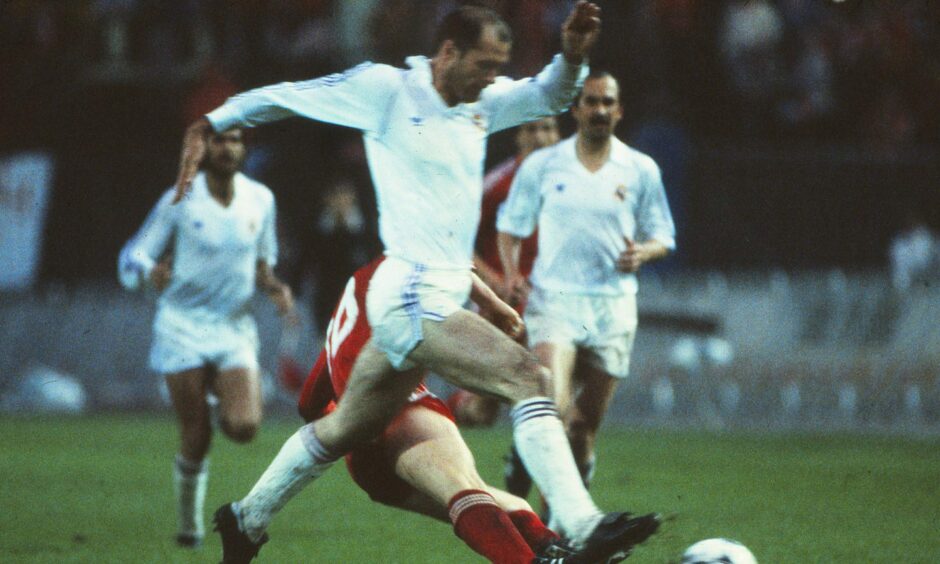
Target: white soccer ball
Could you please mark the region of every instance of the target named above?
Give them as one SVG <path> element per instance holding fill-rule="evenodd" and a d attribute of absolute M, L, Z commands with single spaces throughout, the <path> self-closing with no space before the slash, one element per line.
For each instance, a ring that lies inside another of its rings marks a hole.
<path fill-rule="evenodd" d="M 689 547 L 682 556 L 682 564 L 756 564 L 757 560 L 748 548 L 738 541 L 722 538 L 713 538 L 697 542 Z"/>

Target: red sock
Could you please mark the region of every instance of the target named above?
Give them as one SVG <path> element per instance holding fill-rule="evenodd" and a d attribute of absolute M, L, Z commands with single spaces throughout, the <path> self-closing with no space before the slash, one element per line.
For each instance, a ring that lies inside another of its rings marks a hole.
<path fill-rule="evenodd" d="M 463 490 L 455 495 L 448 504 L 450 518 L 454 526 L 455 534 L 474 550 L 494 563 L 501 564 L 530 564 L 535 555 L 506 512 L 498 505 L 490 494 L 481 490 Z"/>
<path fill-rule="evenodd" d="M 539 552 L 552 542 L 560 539 L 560 536 L 545 525 L 536 513 L 528 510 L 516 510 L 508 513 L 510 519 L 520 533 L 529 545 L 535 552 Z"/>

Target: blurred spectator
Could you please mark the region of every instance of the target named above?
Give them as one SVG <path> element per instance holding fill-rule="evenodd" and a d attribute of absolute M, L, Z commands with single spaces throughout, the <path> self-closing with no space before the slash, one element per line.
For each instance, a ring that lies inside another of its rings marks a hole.
<path fill-rule="evenodd" d="M 926 285 L 940 278 L 940 240 L 917 210 L 911 209 L 906 212 L 903 226 L 891 242 L 889 253 L 892 280 L 895 289 L 903 292 L 920 285 Z"/>
<path fill-rule="evenodd" d="M 375 56 L 371 43 L 362 40 L 367 37 L 371 15 L 375 10 L 380 0 L 358 0 L 354 2 L 342 1 L 336 4 L 334 20 L 337 39 L 337 61 L 341 67 L 348 68 L 364 60 L 373 60 Z"/>
<path fill-rule="evenodd" d="M 889 85 L 873 96 L 871 110 L 864 115 L 865 120 L 862 124 L 862 138 L 866 146 L 885 158 L 897 157 L 901 150 L 912 145 L 915 139 L 916 131 L 916 120 L 911 103 L 898 87 Z"/>
<path fill-rule="evenodd" d="M 740 123 L 748 128 L 766 120 L 768 110 L 776 95 L 781 76 L 781 52 L 784 29 L 784 22 L 774 4 L 768 0 L 731 0 L 726 6 L 723 24 L 719 35 L 720 49 L 730 82 L 731 91 L 739 103 Z"/>
<path fill-rule="evenodd" d="M 372 229 L 362 209 L 356 185 L 344 178 L 339 178 L 326 189 L 322 201 L 322 208 L 317 218 L 307 246 L 302 251 L 302 267 L 311 271 L 314 278 L 313 312 L 315 325 L 322 334 L 325 330 L 338 296 L 342 295 L 346 282 L 353 272 L 366 263 L 377 251 L 374 247 Z"/>
<path fill-rule="evenodd" d="M 211 33 L 205 17 L 204 6 L 195 0 L 183 0 L 176 2 L 164 2 L 160 0 L 95 0 L 92 11 L 94 16 L 93 45 L 94 56 L 85 62 L 85 77 L 95 82 L 137 83 L 158 77 L 162 81 L 192 78 L 212 55 Z"/>
<path fill-rule="evenodd" d="M 789 82 L 786 98 L 780 107 L 781 118 L 786 126 L 791 129 L 801 129 L 817 135 L 824 134 L 823 130 L 813 127 L 819 125 L 829 117 L 835 105 L 833 86 L 832 54 L 821 32 L 812 31 L 799 35 L 796 59 Z"/>
<path fill-rule="evenodd" d="M 456 4 L 447 0 L 414 2 L 414 0 L 386 0 L 379 3 L 370 18 L 368 36 L 371 40 L 371 50 L 375 55 L 376 61 L 398 66 L 403 66 L 405 57 L 418 53 L 426 53 L 431 49 L 432 35 L 441 16 Z"/>
<path fill-rule="evenodd" d="M 282 65 L 283 74 L 296 75 L 305 77 L 321 75 L 333 70 L 333 61 L 336 38 L 333 23 L 329 16 L 333 8 L 331 0 L 283 0 L 268 3 L 266 13 L 262 24 L 265 49 L 272 60 Z"/>

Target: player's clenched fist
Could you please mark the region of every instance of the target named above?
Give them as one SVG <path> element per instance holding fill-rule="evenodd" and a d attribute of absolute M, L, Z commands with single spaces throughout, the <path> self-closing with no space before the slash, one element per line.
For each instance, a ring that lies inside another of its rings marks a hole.
<path fill-rule="evenodd" d="M 600 14 L 601 10 L 595 3 L 580 1 L 574 7 L 562 27 L 562 48 L 564 56 L 569 62 L 577 64 L 587 55 L 599 35 L 601 25 Z"/>

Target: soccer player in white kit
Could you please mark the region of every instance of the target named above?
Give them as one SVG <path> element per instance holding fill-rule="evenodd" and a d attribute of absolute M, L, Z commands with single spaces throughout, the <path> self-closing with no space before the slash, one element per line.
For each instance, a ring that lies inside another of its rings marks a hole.
<path fill-rule="evenodd" d="M 675 246 L 675 231 L 658 166 L 650 157 L 625 145 L 612 134 L 622 115 L 617 81 L 610 74 L 600 72 L 589 75 L 571 112 L 577 124 L 577 134 L 553 146 L 535 152 L 521 165 L 497 220 L 498 242 L 506 279 L 505 295 L 529 294 L 525 315 L 530 347 L 552 374 L 556 404 L 565 426 L 583 480 L 587 486 L 594 467 L 594 444 L 597 430 L 619 382 L 626 377 L 637 324 L 637 272 L 642 265 L 667 255 Z M 527 281 L 520 269 L 520 245 L 538 227 L 538 252 L 531 275 L 531 292 L 527 292 Z"/>
<path fill-rule="evenodd" d="M 179 423 L 181 442 L 174 466 L 174 480 L 178 509 L 177 544 L 189 547 L 199 546 L 205 533 L 202 514 L 208 475 L 208 454 L 212 433 L 207 395 L 210 391 L 218 398 L 219 423 L 224 434 L 240 444 L 252 440 L 263 416 L 257 357 L 258 341 L 257 328 L 249 310 L 256 287 L 268 295 L 283 316 L 294 316 L 290 288 L 278 280 L 271 271 L 277 260 L 274 196 L 268 188 L 238 172 L 246 153 L 241 130 L 233 129 L 210 137 L 203 171 L 194 178 L 192 195 L 182 205 L 172 206 L 173 189 L 163 195 L 137 234 L 123 247 L 119 259 L 119 278 L 129 291 L 149 286 L 160 292 L 153 327 L 150 367 L 164 376 Z"/>
<path fill-rule="evenodd" d="M 467 6 L 450 13 L 440 25 L 434 58 L 409 57 L 407 70 L 366 63 L 347 72 L 305 82 L 280 84 L 237 95 L 186 130 L 177 190 L 181 198 L 187 191 L 208 132 L 259 124 L 297 115 L 361 129 L 379 206 L 379 229 L 387 257 L 373 277 L 367 297 L 371 338 L 358 357 L 348 388 L 334 412 L 301 428 L 286 443 L 245 499 L 222 507 L 216 514 L 226 563 L 251 561 L 266 538 L 265 530 L 278 510 L 304 486 L 327 470 L 340 456 L 380 433 L 405 403 L 427 368 L 459 386 L 493 395 L 511 402 L 515 444 L 536 482 L 559 510 L 563 528 L 590 562 L 628 550 L 654 533 L 660 522 L 655 514 L 635 518 L 625 513 L 602 514 L 581 483 L 564 431 L 548 391 L 546 371 L 528 351 L 476 314 L 462 308 L 471 289 L 471 262 L 479 218 L 486 139 L 491 133 L 561 111 L 572 101 L 587 70 L 583 62 L 599 31 L 599 7 L 579 1 L 562 28 L 563 52 L 536 77 L 516 81 L 496 76 L 511 54 L 511 33 L 495 11 Z"/>

